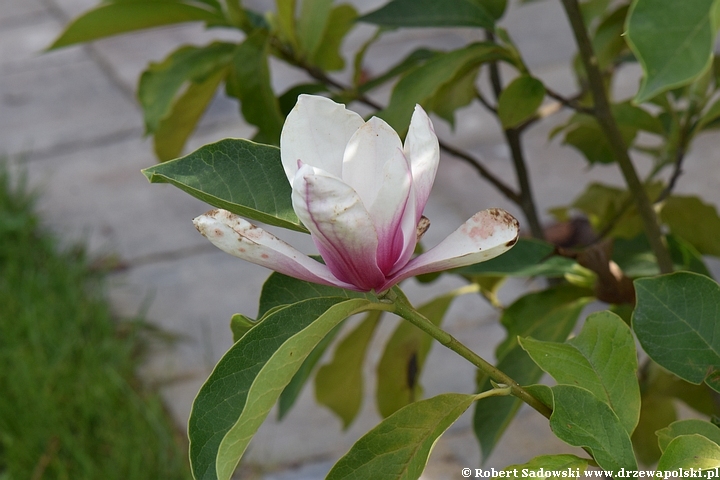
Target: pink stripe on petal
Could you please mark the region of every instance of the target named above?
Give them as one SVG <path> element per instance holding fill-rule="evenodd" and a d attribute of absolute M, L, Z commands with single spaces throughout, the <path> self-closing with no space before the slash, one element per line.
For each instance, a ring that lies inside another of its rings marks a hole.
<path fill-rule="evenodd" d="M 357 193 L 348 185 L 340 179 L 320 169 L 304 164 L 297 173 L 293 185 L 293 206 L 296 213 L 305 226 L 309 229 L 317 247 L 331 272 L 340 280 L 354 285 L 365 292 L 384 284 L 385 278 L 377 265 L 376 256 L 378 245 L 378 237 L 370 216 Z"/>
<path fill-rule="evenodd" d="M 435 247 L 413 259 L 402 269 L 387 281 L 382 288 L 386 289 L 404 279 L 421 274 L 435 272 L 469 265 L 482 262 L 498 256 L 508 250 L 517 242 L 519 231 L 519 223 L 513 216 L 501 209 L 494 208 L 479 212 Z"/>
<path fill-rule="evenodd" d="M 331 286 L 354 289 L 354 287 L 337 279 L 325 265 L 310 258 L 268 232 L 251 224 L 241 217 L 224 210 L 212 210 L 195 218 L 193 222 L 200 233 L 210 240 L 213 244 L 225 252 L 248 261 L 271 269 L 288 276 L 315 283 Z"/>

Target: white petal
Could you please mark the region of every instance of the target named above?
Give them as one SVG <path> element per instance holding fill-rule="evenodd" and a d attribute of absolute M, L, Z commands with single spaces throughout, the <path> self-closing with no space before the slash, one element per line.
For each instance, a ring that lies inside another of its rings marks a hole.
<path fill-rule="evenodd" d="M 389 280 L 385 288 L 412 276 L 465 266 L 488 260 L 497 256 L 508 250 L 517 242 L 519 231 L 518 221 L 511 215 L 503 210 L 494 208 L 479 212 L 435 247 L 410 261 L 407 265 Z"/>
<path fill-rule="evenodd" d="M 263 266 L 292 277 L 311 282 L 344 288 L 354 288 L 335 278 L 326 266 L 305 255 L 286 243 L 262 229 L 251 224 L 241 217 L 224 210 L 212 210 L 192 220 L 197 229 L 216 246 L 225 252 L 253 263 Z"/>
<path fill-rule="evenodd" d="M 439 143 L 430 119 L 421 106 L 416 105 L 405 141 L 404 150 L 411 165 L 416 202 L 416 222 L 418 221 L 423 211 L 434 182 L 439 162 Z"/>
<path fill-rule="evenodd" d="M 402 151 L 402 144 L 398 135 L 386 122 L 374 116 L 359 129 L 355 133 L 349 141 L 344 152 L 341 178 L 356 191 L 368 209 L 374 203 L 383 182 L 385 164 Z"/>
<path fill-rule="evenodd" d="M 296 175 L 293 185 L 293 207 L 299 218 L 310 231 L 317 247 L 331 272 L 339 279 L 366 291 L 371 290 L 383 284 L 385 277 L 377 266 L 376 255 L 378 244 L 377 234 L 369 214 L 355 191 L 340 179 L 320 169 L 304 164 Z"/>
<path fill-rule="evenodd" d="M 361 116 L 354 112 L 346 110 L 344 106 L 324 97 L 307 95 L 300 95 L 296 105 L 287 117 L 281 133 L 280 143 L 282 164 L 291 185 L 298 169 L 297 161 L 320 168 L 338 177 L 341 177 L 343 153 L 348 142 L 357 129 L 365 123 Z"/>

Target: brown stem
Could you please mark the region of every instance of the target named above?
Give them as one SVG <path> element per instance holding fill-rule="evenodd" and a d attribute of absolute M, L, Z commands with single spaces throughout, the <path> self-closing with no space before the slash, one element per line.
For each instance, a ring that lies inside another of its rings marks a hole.
<path fill-rule="evenodd" d="M 578 5 L 577 0 L 561 0 L 571 25 L 587 75 L 590 89 L 594 103 L 595 116 L 608 140 L 611 149 L 634 199 L 638 212 L 642 219 L 645 231 L 653 252 L 657 258 L 661 273 L 668 273 L 673 271 L 673 264 L 667 248 L 653 207 L 646 193 L 629 156 L 628 151 L 611 111 L 601 72 Z"/>

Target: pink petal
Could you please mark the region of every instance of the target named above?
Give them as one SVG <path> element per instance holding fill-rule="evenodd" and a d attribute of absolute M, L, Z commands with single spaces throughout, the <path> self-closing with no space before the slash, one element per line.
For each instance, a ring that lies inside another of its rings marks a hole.
<path fill-rule="evenodd" d="M 386 283 L 383 290 L 404 279 L 421 274 L 428 273 L 466 266 L 488 260 L 497 256 L 508 250 L 517 242 L 519 231 L 519 223 L 513 216 L 501 209 L 494 208 L 479 212 L 439 244 L 428 251 L 412 260 Z"/>
<path fill-rule="evenodd" d="M 383 284 L 385 277 L 378 267 L 376 259 L 378 244 L 378 237 L 370 216 L 357 193 L 348 185 L 340 179 L 318 168 L 304 165 L 297 172 L 293 185 L 293 206 L 296 213 L 305 226 L 310 230 L 314 241 L 327 266 L 336 277 L 365 291 L 371 290 Z"/>
<path fill-rule="evenodd" d="M 193 222 L 200 233 L 210 240 L 213 244 L 225 252 L 248 261 L 271 269 L 288 276 L 315 283 L 344 288 L 354 287 L 335 278 L 327 267 L 300 252 L 268 232 L 251 224 L 242 218 L 225 210 L 212 210 L 195 218 Z"/>
<path fill-rule="evenodd" d="M 405 141 L 404 150 L 411 164 L 416 204 L 416 222 L 420 219 L 435 179 L 439 161 L 439 143 L 430 119 L 421 106 L 416 105 Z"/>
<path fill-rule="evenodd" d="M 355 132 L 365 123 L 361 116 L 354 112 L 345 109 L 344 105 L 336 103 L 329 99 L 320 96 L 300 95 L 296 105 L 287 117 L 280 137 L 281 158 L 287 177 L 291 184 L 298 169 L 297 161 L 320 168 L 338 177 L 342 175 L 342 160 L 346 145 Z"/>

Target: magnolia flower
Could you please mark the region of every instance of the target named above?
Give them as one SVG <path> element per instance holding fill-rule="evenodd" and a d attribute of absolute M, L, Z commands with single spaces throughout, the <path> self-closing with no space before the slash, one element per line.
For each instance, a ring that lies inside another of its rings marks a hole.
<path fill-rule="evenodd" d="M 439 159 L 439 144 L 429 117 L 420 106 L 416 106 L 404 145 L 395 131 L 384 121 L 375 117 L 366 122 L 356 113 L 324 97 L 301 95 L 286 121 L 281 134 L 281 160 L 292 189 L 292 203 L 297 216 L 309 231 L 324 263 L 314 260 L 266 231 L 227 211 L 213 210 L 194 219 L 195 227 L 216 246 L 230 254 L 301 280 L 359 291 L 384 291 L 408 277 L 469 265 L 490 259 L 506 251 L 516 243 L 518 236 L 518 221 L 502 209 L 490 209 L 479 212 L 435 247 L 412 259 L 418 240 L 428 225 L 423 213 L 436 173 Z"/>

